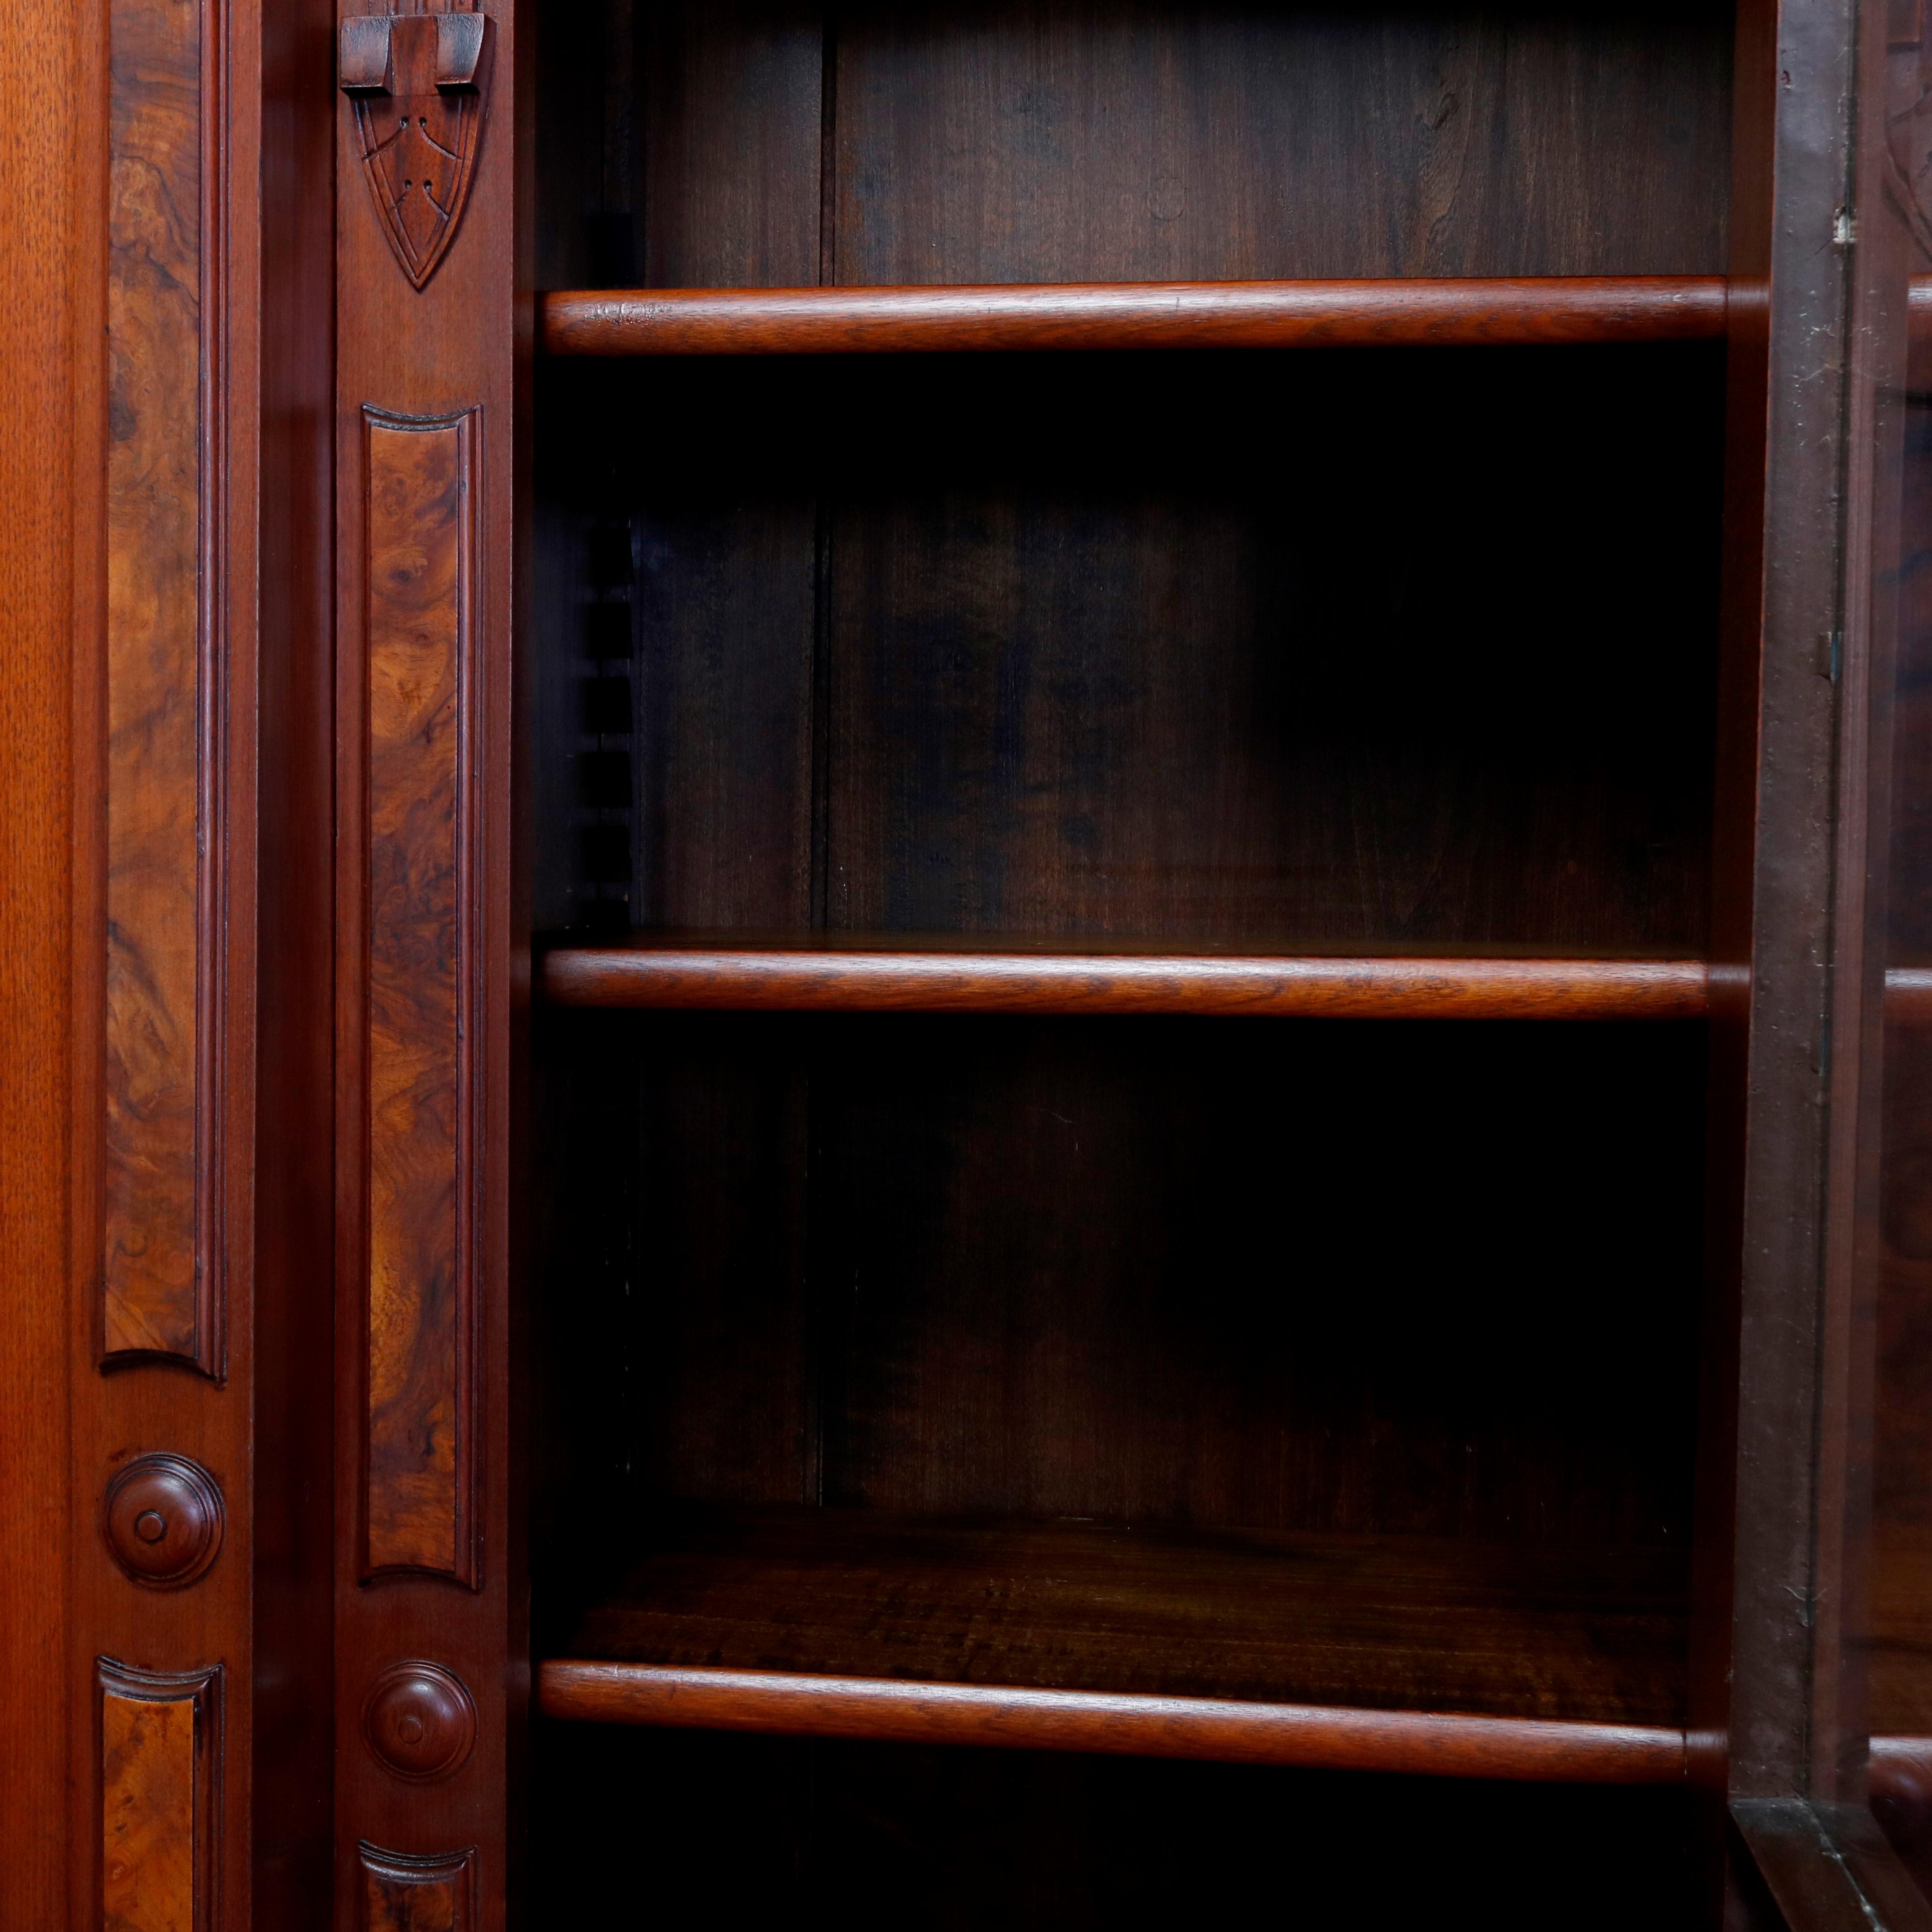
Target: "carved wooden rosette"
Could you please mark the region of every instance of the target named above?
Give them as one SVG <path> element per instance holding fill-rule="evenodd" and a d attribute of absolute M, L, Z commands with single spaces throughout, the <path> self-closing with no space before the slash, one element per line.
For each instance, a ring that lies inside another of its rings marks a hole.
<path fill-rule="evenodd" d="M 368 933 L 367 1060 L 368 1389 L 364 1575 L 414 1570 L 476 1584 L 474 1425 L 478 1266 L 476 1148 L 479 997 L 475 734 L 479 668 L 476 660 L 480 411 L 422 420 L 364 410 L 368 600 L 367 713 Z"/>
<path fill-rule="evenodd" d="M 363 1736 L 377 1760 L 391 1774 L 411 1782 L 434 1782 L 451 1776 L 465 1764 L 475 1744 L 477 1723 L 474 1701 L 459 1676 L 437 1664 L 418 1660 L 394 1664 L 378 1676 L 363 1706 Z"/>
<path fill-rule="evenodd" d="M 389 1852 L 364 1840 L 357 1846 L 363 1883 L 363 1924 L 365 1932 L 470 1932 L 476 1922 L 475 1897 L 477 1852 L 473 1846 L 445 1855 L 422 1856 Z"/>
<path fill-rule="evenodd" d="M 218 1378 L 224 1366 L 218 1121 L 222 1080 L 224 746 L 220 522 L 206 462 L 223 442 L 212 316 L 219 316 L 222 144 L 209 133 L 218 92 L 206 75 L 218 38 L 202 8 L 155 0 L 113 0 L 108 338 L 110 383 L 106 499 L 107 554 L 105 1060 L 100 1354 L 107 1364 L 147 1358 L 176 1362 Z"/>
<path fill-rule="evenodd" d="M 118 1932 L 206 1932 L 214 1922 L 221 1730 L 220 1666 L 182 1673 L 148 1673 L 103 1657 L 96 1664 L 101 1793 L 103 1924 Z"/>
<path fill-rule="evenodd" d="M 378 218 L 397 262 L 418 290 L 428 283 L 454 238 L 470 194 L 488 99 L 491 46 L 488 19 L 460 4 L 450 11 L 356 16 L 341 23 L 340 58 L 340 85 L 352 99 L 363 170 Z"/>
<path fill-rule="evenodd" d="M 104 1501 L 104 1526 L 110 1550 L 124 1575 L 149 1588 L 184 1588 L 205 1575 L 219 1554 L 225 1531 L 225 1510 L 219 1486 L 207 1470 L 191 1459 L 159 1451 L 139 1456 L 119 1470 L 107 1486 Z"/>

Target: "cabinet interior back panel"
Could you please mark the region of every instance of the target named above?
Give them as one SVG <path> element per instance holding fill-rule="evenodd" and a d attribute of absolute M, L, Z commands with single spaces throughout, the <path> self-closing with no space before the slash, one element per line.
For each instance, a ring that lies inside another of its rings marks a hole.
<path fill-rule="evenodd" d="M 1700 949 L 1706 931 L 1721 472 L 1722 351 L 1694 346 L 1639 350 L 868 358 L 551 368 L 538 461 L 553 583 L 542 593 L 539 923 L 584 925 L 586 889 L 628 925 L 1104 935 L 1262 944 L 1531 944 L 1574 950 Z M 589 628 L 615 623 L 625 658 L 604 670 L 619 735 L 585 735 Z M 602 886 L 585 878 L 586 838 L 620 847 Z M 600 589 L 590 565 L 614 544 L 626 585 Z"/>
<path fill-rule="evenodd" d="M 1396 1928 L 1470 1916 L 1492 1932 L 1544 1932 L 1553 1897 L 1574 1889 L 1562 1914 L 1568 1932 L 1685 1932 L 1700 1924 L 1694 1802 L 1678 1790 L 1478 1783 L 1129 1759 L 590 1726 L 537 1727 L 533 1826 L 548 1906 L 560 1924 L 626 1927 L 642 1923 L 634 1862 L 609 1857 L 610 1844 L 641 1843 L 651 1864 L 651 1910 L 678 1922 L 709 1922 L 724 1907 L 740 1923 L 835 1921 L 856 1932 L 915 1924 L 942 1932 L 1117 1932 L 1120 1927 L 1249 1924 L 1292 1913 L 1294 1922 Z"/>
<path fill-rule="evenodd" d="M 583 1534 L 556 1529 L 570 1570 L 628 1548 L 595 1525 L 644 1522 L 653 1503 L 782 1504 L 1260 1529 L 1469 1537 L 1579 1546 L 1688 1547 L 1702 1230 L 1704 1030 L 1696 1024 L 1640 1027 L 554 1013 L 548 1017 L 538 1141 L 550 1170 L 541 1287 L 556 1510 L 583 1513 Z"/>
<path fill-rule="evenodd" d="M 1731 9 L 1710 4 L 1368 8 L 1135 4 L 1127 0 L 955 0 L 952 4 L 809 6 L 611 0 L 604 6 L 544 10 L 541 251 L 545 283 L 716 286 L 1286 277 L 1718 272 L 1724 268 L 1729 170 Z"/>
<path fill-rule="evenodd" d="M 1729 10 L 1340 8 L 963 1 L 947 6 L 842 8 L 836 22 L 836 280 L 856 284 L 1688 272 L 1721 267 L 1729 134 Z"/>

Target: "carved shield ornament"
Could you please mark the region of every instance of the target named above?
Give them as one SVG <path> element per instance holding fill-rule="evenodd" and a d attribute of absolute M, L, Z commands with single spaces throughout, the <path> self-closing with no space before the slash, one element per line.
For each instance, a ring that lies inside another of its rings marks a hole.
<path fill-rule="evenodd" d="M 342 21 L 340 44 L 341 87 L 351 99 L 364 174 L 392 253 L 416 290 L 423 289 L 442 260 L 457 232 L 471 188 L 487 101 L 490 53 L 490 22 L 479 11 L 455 11 L 353 17 Z"/>

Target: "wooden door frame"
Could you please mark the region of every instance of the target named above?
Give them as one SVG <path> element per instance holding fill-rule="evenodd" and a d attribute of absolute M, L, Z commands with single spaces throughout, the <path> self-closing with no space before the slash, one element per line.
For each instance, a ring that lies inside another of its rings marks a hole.
<path fill-rule="evenodd" d="M 303 0 L 200 0 L 198 134 L 140 132 L 114 187 L 116 129 L 155 104 L 170 129 L 167 44 L 144 44 L 131 10 L 117 67 L 116 0 L 21 0 L 0 32 L 0 105 L 12 132 L 0 152 L 0 289 L 9 345 L 0 365 L 0 577 L 9 613 L 0 684 L 8 742 L 0 766 L 0 885 L 10 938 L 0 980 L 0 1258 L 11 1323 L 0 1390 L 0 1514 L 12 1559 L 0 1582 L 0 1811 L 10 1849 L 0 1866 L 0 1922 L 39 1927 L 103 1922 L 105 1699 L 138 1731 L 146 1709 L 194 1764 L 192 1855 L 164 1876 L 134 1870 L 127 1884 L 164 1888 L 198 1930 L 323 1922 L 328 1856 L 328 1561 L 326 1390 L 315 1433 L 316 1263 L 327 1273 L 327 1056 L 302 868 L 320 874 L 310 811 L 290 802 L 326 770 L 330 472 L 326 430 L 333 238 L 328 158 L 332 22 Z M 201 532 L 185 565 L 217 674 L 200 708 L 194 814 L 228 868 L 211 952 L 226 1056 L 200 1088 L 196 1172 L 215 1202 L 228 1317 L 208 1330 L 226 1348 L 196 1364 L 103 1361 L 101 1214 L 110 518 L 107 492 L 116 381 L 129 408 L 166 406 L 160 350 L 139 332 L 116 335 L 110 291 L 117 246 L 138 273 L 152 250 L 134 212 L 143 189 L 165 231 L 168 196 L 185 195 L 204 272 L 167 347 L 200 359 L 200 477 L 185 521 Z M 112 1558 L 101 1511 L 108 1480 L 136 1454 L 185 1454 L 218 1472 L 226 1533 L 193 1586 L 160 1594 L 134 1583 Z M 268 891 L 255 902 L 256 724 L 264 728 Z M 225 747 L 224 791 L 205 802 L 210 746 Z M 258 926 L 267 996 L 255 1027 Z M 312 1149 L 326 1150 L 317 1214 Z M 257 1070 L 270 1097 L 255 1115 Z"/>
<path fill-rule="evenodd" d="M 1932 1909 L 1905 1874 L 1867 1808 L 1865 1723 L 1857 1637 L 1868 1477 L 1855 1439 L 1871 1366 L 1856 1342 L 1860 1216 L 1868 1211 L 1882 961 L 1874 946 L 1868 850 L 1890 667 L 1888 638 L 1866 594 L 1875 516 L 1870 448 L 1875 386 L 1903 372 L 1903 264 L 1882 189 L 1888 8 L 1879 0 L 1746 0 L 1739 9 L 1732 208 L 1726 593 L 1712 959 L 1731 991 L 1712 1021 L 1713 1262 L 1692 1691 L 1693 1779 L 1724 1796 L 1726 1923 L 1793 1928 L 1932 1927 Z"/>

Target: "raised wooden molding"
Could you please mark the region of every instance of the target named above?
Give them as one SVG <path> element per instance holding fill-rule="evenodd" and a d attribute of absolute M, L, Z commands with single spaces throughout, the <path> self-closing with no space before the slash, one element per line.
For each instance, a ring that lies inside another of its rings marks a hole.
<path fill-rule="evenodd" d="M 220 1666 L 182 1673 L 146 1672 L 103 1656 L 96 1663 L 102 1805 L 102 1923 L 106 1932 L 206 1932 L 214 1924 L 221 1732 Z"/>
<path fill-rule="evenodd" d="M 478 1260 L 476 1193 L 480 1006 L 476 800 L 478 487 L 481 411 L 423 419 L 368 409 L 364 410 L 368 602 L 368 1390 L 364 1574 L 416 1570 L 476 1586 L 474 1426 Z"/>
<path fill-rule="evenodd" d="M 476 1874 L 478 1854 L 474 1846 L 441 1856 L 415 1856 L 388 1851 L 365 1840 L 358 1842 L 358 1854 L 363 1879 L 364 1932 L 470 1932 L 476 1924 Z"/>
<path fill-rule="evenodd" d="M 106 470 L 108 566 L 105 1108 L 101 1354 L 104 1366 L 144 1359 L 176 1362 L 218 1379 L 224 1367 L 218 1123 L 222 1091 L 225 748 L 220 502 L 211 460 L 223 446 L 217 356 L 223 143 L 210 134 L 219 104 L 218 9 L 163 0 L 112 0 L 112 65 L 108 330 L 110 392 Z"/>
<path fill-rule="evenodd" d="M 340 41 L 340 83 L 352 104 L 364 175 L 392 254 L 418 290 L 428 283 L 454 238 L 470 195 L 488 97 L 491 50 L 490 21 L 467 0 L 458 0 L 447 10 L 361 16 L 342 21 Z"/>

